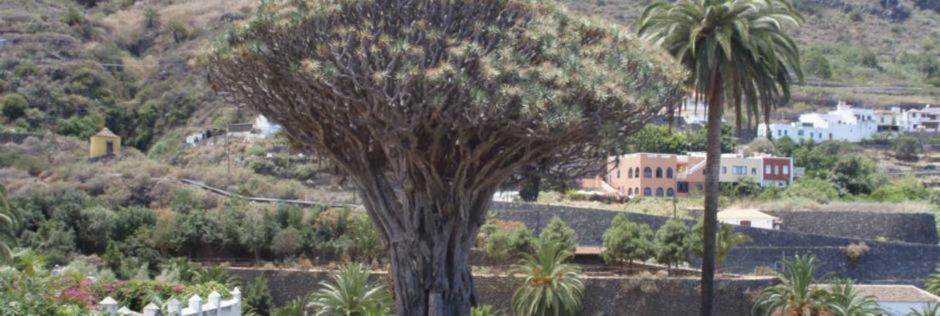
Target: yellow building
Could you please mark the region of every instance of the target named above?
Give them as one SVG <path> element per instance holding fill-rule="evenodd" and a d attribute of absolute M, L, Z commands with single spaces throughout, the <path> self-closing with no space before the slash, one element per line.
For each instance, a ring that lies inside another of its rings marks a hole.
<path fill-rule="evenodd" d="M 90 158 L 94 158 L 104 156 L 120 156 L 121 150 L 121 141 L 120 137 L 112 132 L 106 127 L 94 135 L 90 137 Z"/>

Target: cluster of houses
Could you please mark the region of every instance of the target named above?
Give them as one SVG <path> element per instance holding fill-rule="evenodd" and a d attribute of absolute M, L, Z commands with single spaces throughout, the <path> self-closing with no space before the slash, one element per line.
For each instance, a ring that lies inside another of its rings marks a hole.
<path fill-rule="evenodd" d="M 884 132 L 940 132 L 940 109 L 928 105 L 920 109 L 903 110 L 898 107 L 894 107 L 889 110 L 879 110 L 856 108 L 844 102 L 839 102 L 835 110 L 824 113 L 808 113 L 800 115 L 798 121 L 787 124 L 780 123 L 760 124 L 757 130 L 758 137 L 767 137 L 768 132 L 772 133 L 773 138 L 787 137 L 798 142 L 802 141 L 819 142 L 833 140 L 856 142 L 872 138 L 876 134 Z"/>
<path fill-rule="evenodd" d="M 684 196 L 702 194 L 704 190 L 706 153 L 696 152 L 684 155 L 653 153 L 637 153 L 608 157 L 608 174 L 591 178 L 579 180 L 578 186 L 582 189 L 594 189 L 629 197 L 663 197 Z M 745 179 L 758 184 L 763 187 L 786 187 L 802 175 L 804 169 L 793 166 L 791 157 L 777 157 L 766 154 L 756 154 L 747 158 L 744 154 L 725 154 L 721 155 L 719 182 L 736 183 Z"/>

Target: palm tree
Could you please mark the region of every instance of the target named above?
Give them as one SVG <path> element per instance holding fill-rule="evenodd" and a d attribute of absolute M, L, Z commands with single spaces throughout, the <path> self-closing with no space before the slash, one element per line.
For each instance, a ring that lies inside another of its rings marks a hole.
<path fill-rule="evenodd" d="M 715 250 L 716 270 L 721 270 L 718 269 L 733 249 L 741 244 L 748 243 L 752 241 L 751 237 L 741 232 L 736 232 L 730 224 L 721 223 L 719 227 L 715 243 Z M 704 236 L 703 229 L 704 223 L 701 217 L 693 227 L 691 238 L 691 251 L 700 257 L 704 256 Z"/>
<path fill-rule="evenodd" d="M 854 281 L 846 279 L 835 281 L 830 289 L 831 294 L 829 299 L 828 310 L 835 316 L 855 316 L 884 315 L 886 313 L 878 304 L 875 298 L 871 296 L 860 297 L 854 286 Z"/>
<path fill-rule="evenodd" d="M 915 309 L 911 307 L 911 311 L 906 316 L 936 316 L 940 315 L 940 304 L 932 303 L 922 305 L 920 310 Z"/>
<path fill-rule="evenodd" d="M 781 280 L 780 284 L 766 288 L 762 291 L 753 309 L 753 315 L 784 315 L 815 316 L 829 310 L 829 293 L 824 290 L 813 285 L 815 281 L 815 276 L 818 266 L 814 256 L 798 256 L 783 262 L 784 267 L 783 272 L 778 272 L 777 277 Z"/>
<path fill-rule="evenodd" d="M 10 204 L 7 199 L 6 189 L 0 184 L 0 262 L 3 262 L 13 257 L 12 248 L 15 239 L 17 224 L 17 212 Z"/>
<path fill-rule="evenodd" d="M 332 276 L 333 282 L 321 282 L 321 289 L 312 294 L 312 301 L 307 307 L 317 309 L 316 316 L 334 316 L 338 315 L 357 316 L 376 316 L 389 314 L 392 300 L 384 286 L 372 284 L 368 281 L 369 273 L 363 264 L 355 263 L 342 266 L 336 274 Z"/>
<path fill-rule="evenodd" d="M 769 114 L 778 102 L 787 100 L 790 95 L 789 86 L 792 82 L 791 73 L 802 80 L 798 47 L 784 29 L 788 25 L 798 26 L 803 18 L 786 0 L 680 0 L 674 3 L 656 3 L 646 9 L 640 21 L 639 34 L 648 40 L 658 43 L 668 51 L 691 72 L 687 84 L 695 93 L 696 100 L 704 97 L 708 107 L 706 162 L 705 233 L 704 255 L 702 259 L 702 315 L 711 315 L 715 258 L 714 251 L 719 191 L 718 180 L 723 99 L 729 98 L 735 111 L 736 125 L 740 131 L 744 118 L 752 125 L 751 118 L 763 115 L 765 121 L 769 121 Z"/>
<path fill-rule="evenodd" d="M 561 244 L 554 241 L 548 240 L 540 242 L 534 255 L 526 255 L 521 264 L 514 267 L 513 272 L 523 276 L 523 282 L 512 298 L 512 308 L 515 315 L 527 316 L 542 315 L 553 315 L 557 316 L 576 315 L 581 307 L 581 302 L 584 286 L 578 266 L 565 262 L 573 254 Z"/>
<path fill-rule="evenodd" d="M 925 289 L 929 292 L 936 295 L 940 295 L 940 265 L 938 265 L 933 273 L 929 275 L 925 283 Z"/>

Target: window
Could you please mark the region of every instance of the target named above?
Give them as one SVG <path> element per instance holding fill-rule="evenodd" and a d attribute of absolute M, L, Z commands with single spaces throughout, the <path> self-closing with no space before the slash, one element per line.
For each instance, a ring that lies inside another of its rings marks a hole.
<path fill-rule="evenodd" d="M 666 191 L 666 196 L 670 197 L 674 196 L 675 192 L 674 192 L 673 188 L 668 188 Z"/>
<path fill-rule="evenodd" d="M 803 130 L 801 129 L 802 130 L 798 130 L 798 136 L 803 136 Z"/>
<path fill-rule="evenodd" d="M 674 177 L 673 171 L 674 170 L 670 167 L 666 169 L 666 177 L 671 179 L 672 178 Z"/>
<path fill-rule="evenodd" d="M 732 174 L 735 175 L 746 175 L 747 173 L 747 168 L 744 166 L 733 166 Z"/>
<path fill-rule="evenodd" d="M 751 227 L 751 221 L 747 220 L 743 220 L 741 221 L 740 222 L 740 226 L 749 227 Z"/>
<path fill-rule="evenodd" d="M 628 178 L 633 178 L 633 168 L 628 168 Z"/>
<path fill-rule="evenodd" d="M 696 186 L 696 190 L 699 191 L 703 191 L 703 185 L 701 184 L 697 184 Z"/>
<path fill-rule="evenodd" d="M 773 174 L 775 175 L 779 174 L 779 166 L 775 166 L 777 165 L 773 166 Z"/>
<path fill-rule="evenodd" d="M 618 180 L 621 176 L 621 170 L 619 169 L 617 169 L 616 174 L 616 178 L 618 178 Z"/>
<path fill-rule="evenodd" d="M 777 135 L 780 136 L 782 136 L 783 133 L 781 129 L 780 131 L 778 128 L 777 133 Z"/>
<path fill-rule="evenodd" d="M 782 174 L 787 175 L 789 174 L 789 166 L 783 166 L 783 170 Z"/>
<path fill-rule="evenodd" d="M 644 190 L 643 195 L 646 196 L 650 196 L 652 195 L 652 191 L 650 187 L 645 187 Z"/>
<path fill-rule="evenodd" d="M 756 175 L 757 174 L 756 169 L 757 168 L 751 168 L 751 173 L 752 175 Z"/>
<path fill-rule="evenodd" d="M 663 188 L 660 187 L 656 189 L 656 195 L 657 197 L 661 197 L 664 196 L 664 192 Z"/>
<path fill-rule="evenodd" d="M 770 174 L 771 172 L 771 166 L 769 165 L 765 165 L 764 168 L 764 174 Z"/>
<path fill-rule="evenodd" d="M 643 176 L 645 178 L 652 178 L 652 169 L 649 167 L 645 167 L 643 173 L 644 173 Z"/>
<path fill-rule="evenodd" d="M 689 188 L 688 186 L 688 182 L 680 181 L 681 182 L 677 182 L 677 192 L 682 193 L 687 193 Z"/>
<path fill-rule="evenodd" d="M 656 171 L 655 176 L 656 174 L 656 178 L 662 178 L 663 176 L 663 169 L 661 168 L 657 168 Z"/>
<path fill-rule="evenodd" d="M 632 196 L 633 194 L 633 188 L 628 188 L 628 195 Z"/>
<path fill-rule="evenodd" d="M 723 174 L 727 174 L 727 168 L 725 167 L 721 167 L 721 173 Z"/>

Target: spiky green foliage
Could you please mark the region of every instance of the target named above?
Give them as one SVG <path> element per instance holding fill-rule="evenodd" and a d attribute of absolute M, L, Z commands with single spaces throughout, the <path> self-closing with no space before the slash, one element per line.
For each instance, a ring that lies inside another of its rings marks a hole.
<path fill-rule="evenodd" d="M 782 283 L 766 288 L 762 291 L 753 309 L 753 314 L 766 315 L 775 315 L 779 313 L 785 315 L 817 315 L 828 308 L 829 293 L 823 289 L 813 286 L 818 265 L 815 257 L 798 255 L 783 262 L 783 271 L 775 273 Z"/>
<path fill-rule="evenodd" d="M 689 229 L 683 221 L 678 219 L 670 219 L 656 231 L 655 237 L 655 257 L 657 262 L 670 266 L 676 266 L 681 263 L 686 261 L 689 253 L 690 239 Z"/>
<path fill-rule="evenodd" d="M 549 241 L 540 243 L 534 255 L 527 255 L 520 265 L 514 266 L 513 272 L 522 276 L 522 283 L 513 296 L 512 301 L 512 308 L 515 314 L 520 316 L 549 315 L 557 316 L 562 315 L 576 315 L 581 307 L 581 300 L 584 289 L 584 285 L 580 271 L 577 266 L 565 262 L 573 254 L 565 249 L 563 245 Z"/>
<path fill-rule="evenodd" d="M 931 293 L 936 295 L 940 295 L 940 265 L 938 265 L 933 273 L 929 275 L 925 283 L 925 290 Z"/>
<path fill-rule="evenodd" d="M 793 82 L 794 75 L 801 81 L 803 77 L 797 44 L 787 33 L 787 27 L 798 27 L 804 19 L 786 0 L 682 0 L 675 3 L 656 3 L 647 8 L 640 21 L 639 33 L 665 48 L 692 72 L 688 84 L 705 97 L 719 95 L 717 104 L 709 104 L 710 108 L 720 110 L 721 96 L 729 99 L 735 112 L 736 126 L 741 129 L 746 118 L 748 126 L 755 125 L 752 118 L 762 115 L 767 122 L 771 111 L 776 106 L 790 97 L 789 87 Z"/>
<path fill-rule="evenodd" d="M 13 257 L 12 249 L 15 244 L 15 238 L 18 220 L 18 211 L 8 202 L 6 188 L 0 184 L 0 262 L 4 262 Z"/>
<path fill-rule="evenodd" d="M 577 238 L 576 233 L 567 223 L 562 220 L 558 216 L 554 216 L 545 227 L 544 227 L 539 235 L 539 243 L 545 243 L 552 242 L 556 243 L 567 251 L 573 253 L 575 252 L 577 244 Z"/>
<path fill-rule="evenodd" d="M 371 316 L 388 315 L 391 304 L 391 299 L 384 286 L 372 284 L 368 281 L 369 273 L 365 266 L 357 263 L 343 265 L 332 277 L 332 282 L 324 281 L 320 283 L 321 287 L 318 291 L 312 294 L 312 301 L 310 305 L 318 311 L 316 315 L 329 316 L 338 315 Z"/>
<path fill-rule="evenodd" d="M 715 251 L 716 265 L 720 266 L 733 248 L 741 244 L 750 242 L 751 238 L 746 234 L 734 231 L 733 225 L 721 223 L 718 230 L 715 243 Z M 695 254 L 700 257 L 704 254 L 704 221 L 701 217 L 693 228 L 691 238 L 691 251 Z"/>
<path fill-rule="evenodd" d="M 929 304 L 922 305 L 920 310 L 911 307 L 911 311 L 906 316 L 936 316 L 940 315 L 940 304 L 934 303 L 927 303 Z"/>
<path fill-rule="evenodd" d="M 623 214 L 618 214 L 612 221 L 610 227 L 605 232 L 602 237 L 605 250 L 603 254 L 603 259 L 609 264 L 622 264 L 626 262 L 632 263 L 635 260 L 643 261 L 653 256 L 654 252 L 653 241 L 653 233 L 650 227 L 645 224 L 638 224 L 631 221 Z"/>
<path fill-rule="evenodd" d="M 878 305 L 877 300 L 871 296 L 860 296 L 854 286 L 854 281 L 847 279 L 834 281 L 829 290 L 830 294 L 829 301 L 827 306 L 830 312 L 835 316 L 858 316 L 883 315 L 887 313 Z"/>
<path fill-rule="evenodd" d="M 493 309 L 491 305 L 482 305 L 480 306 L 476 306 L 471 309 L 471 311 L 470 315 L 473 316 L 494 316 L 501 315 L 501 314 L 495 311 L 493 311 Z"/>

